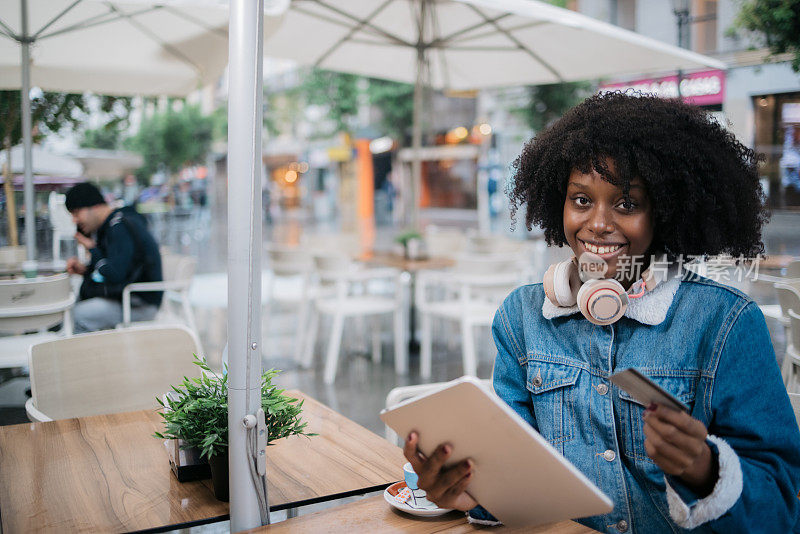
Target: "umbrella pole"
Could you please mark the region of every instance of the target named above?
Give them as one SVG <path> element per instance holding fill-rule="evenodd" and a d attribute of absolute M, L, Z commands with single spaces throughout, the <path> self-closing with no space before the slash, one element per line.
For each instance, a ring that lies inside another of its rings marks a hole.
<path fill-rule="evenodd" d="M 424 51 L 418 48 L 417 55 L 417 68 L 413 99 L 412 153 L 412 163 L 411 184 L 409 196 L 410 212 L 410 227 L 415 230 L 419 230 L 419 207 L 421 184 L 421 160 L 422 128 L 421 119 L 423 100 L 423 85 Z"/>
<path fill-rule="evenodd" d="M 4 189 L 6 198 L 9 240 L 10 246 L 18 246 L 18 241 L 17 218 L 15 197 L 12 183 L 11 162 L 11 151 L 10 138 L 6 137 L 5 141 L 6 159 L 3 170 L 4 174 Z"/>
<path fill-rule="evenodd" d="M 255 458 L 248 451 L 248 440 L 252 438 L 243 424 L 246 418 L 253 418 L 261 406 L 261 227 L 261 171 L 263 0 L 233 0 L 230 5 L 229 36 L 228 164 L 228 324 L 229 386 L 228 401 L 230 496 L 230 531 L 234 532 L 253 528 L 270 522 L 262 464 L 257 474 L 252 466 Z M 255 447 L 252 454 L 265 453 Z M 264 511 L 259 501 L 264 500 Z"/>
<path fill-rule="evenodd" d="M 21 96 L 22 126 L 24 153 L 24 189 L 25 223 L 26 253 L 27 260 L 35 260 L 37 255 L 36 246 L 35 217 L 35 205 L 32 166 L 32 130 L 30 92 L 30 44 L 28 40 L 28 27 L 27 0 L 21 0 L 21 28 L 22 34 L 21 43 L 22 81 Z"/>

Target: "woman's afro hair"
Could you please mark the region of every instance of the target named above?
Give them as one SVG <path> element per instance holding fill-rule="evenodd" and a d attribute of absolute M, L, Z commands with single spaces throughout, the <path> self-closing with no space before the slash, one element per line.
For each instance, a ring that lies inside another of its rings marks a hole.
<path fill-rule="evenodd" d="M 654 240 L 650 250 L 665 251 L 669 256 L 726 254 L 749 257 L 764 253 L 761 230 L 768 217 L 757 171 L 758 157 L 702 110 L 678 101 L 647 96 L 609 92 L 588 98 L 526 144 L 513 166 L 513 178 L 509 191 L 513 218 L 519 206 L 526 204 L 526 227 L 540 226 L 549 245 L 564 246 L 563 211 L 568 177 L 575 168 L 583 174 L 594 170 L 606 180 L 620 187 L 627 195 L 631 180 L 638 177 L 645 183 L 653 208 Z M 606 163 L 609 158 L 613 163 L 613 172 Z"/>

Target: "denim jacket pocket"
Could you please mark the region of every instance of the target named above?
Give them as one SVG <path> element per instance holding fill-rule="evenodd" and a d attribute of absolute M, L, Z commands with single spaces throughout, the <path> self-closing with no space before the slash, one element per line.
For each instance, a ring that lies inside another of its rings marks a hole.
<path fill-rule="evenodd" d="M 527 362 L 527 377 L 526 386 L 530 393 L 538 428 L 542 436 L 552 444 L 563 443 L 572 439 L 575 426 L 575 388 L 581 372 L 580 368 L 562 364 L 532 359 Z"/>
<path fill-rule="evenodd" d="M 644 443 L 645 439 L 643 415 L 646 407 L 623 390 L 618 388 L 618 395 L 622 402 L 621 421 L 624 426 L 622 430 L 626 455 L 639 462 L 646 462 L 653 464 L 645 449 Z M 672 394 L 691 409 L 695 399 L 695 388 L 698 382 L 698 376 L 677 376 L 669 374 L 661 374 L 644 372 L 648 377 L 668 392 Z"/>

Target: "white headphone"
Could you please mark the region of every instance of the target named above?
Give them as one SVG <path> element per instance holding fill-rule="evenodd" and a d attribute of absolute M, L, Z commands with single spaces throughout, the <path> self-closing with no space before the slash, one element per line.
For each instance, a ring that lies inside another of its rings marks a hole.
<path fill-rule="evenodd" d="M 629 295 L 620 282 L 614 279 L 599 278 L 582 281 L 577 259 L 574 257 L 569 260 L 551 265 L 544 275 L 543 286 L 546 297 L 556 306 L 563 307 L 570 307 L 576 304 L 584 317 L 594 324 L 601 325 L 608 325 L 617 321 L 625 314 L 630 298 L 637 298 L 642 296 L 646 290 L 652 290 L 658 283 L 648 269 L 643 274 L 644 287 L 641 293 L 634 295 Z"/>

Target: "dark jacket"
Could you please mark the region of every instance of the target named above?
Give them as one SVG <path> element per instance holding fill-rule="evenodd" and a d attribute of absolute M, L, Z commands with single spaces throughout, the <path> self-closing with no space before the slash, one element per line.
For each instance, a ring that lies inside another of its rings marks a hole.
<path fill-rule="evenodd" d="M 131 207 L 127 206 L 113 211 L 97 231 L 96 240 L 97 246 L 91 250 L 91 261 L 86 271 L 80 293 L 81 300 L 98 296 L 120 300 L 125 286 L 135 282 L 163 281 L 161 258 L 157 243 L 148 230 L 146 220 Z M 143 302 L 159 306 L 164 292 L 142 292 L 136 294 Z"/>

